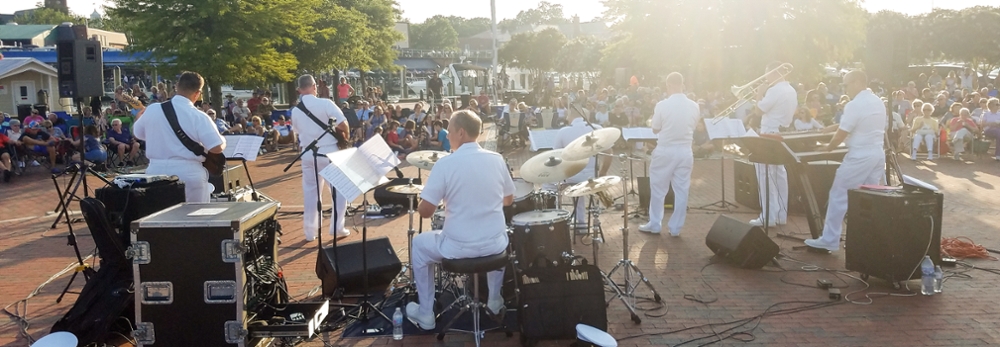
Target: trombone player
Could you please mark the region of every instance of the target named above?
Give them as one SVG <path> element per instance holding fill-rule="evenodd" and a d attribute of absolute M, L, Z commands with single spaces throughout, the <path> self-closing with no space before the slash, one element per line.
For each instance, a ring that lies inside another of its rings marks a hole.
<path fill-rule="evenodd" d="M 787 127 L 791 125 L 798 105 L 797 92 L 785 79 L 787 72 L 782 62 L 775 61 L 768 64 L 764 77 L 769 89 L 758 88 L 757 101 L 756 107 L 762 112 L 759 134 L 778 134 L 781 127 Z M 786 223 L 787 217 L 788 184 L 786 168 L 780 165 L 769 165 L 755 164 L 757 176 L 759 195 L 762 208 L 766 203 L 764 199 L 769 199 L 771 208 L 763 210 L 758 218 L 750 221 L 752 225 L 763 226 L 765 221 L 770 225 L 782 225 Z"/>

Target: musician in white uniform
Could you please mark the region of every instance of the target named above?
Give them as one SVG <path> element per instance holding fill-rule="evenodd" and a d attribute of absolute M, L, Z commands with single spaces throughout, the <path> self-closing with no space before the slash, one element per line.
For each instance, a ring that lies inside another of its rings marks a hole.
<path fill-rule="evenodd" d="M 419 303 L 409 303 L 406 307 L 406 316 L 415 325 L 424 330 L 435 329 L 433 265 L 439 263 L 444 259 L 456 259 L 473 258 L 498 254 L 504 251 L 508 244 L 503 207 L 512 204 L 515 187 L 502 156 L 495 152 L 481 148 L 477 142 L 482 123 L 480 117 L 469 111 L 458 111 L 451 116 L 448 132 L 449 139 L 456 150 L 436 163 L 421 194 L 421 202 L 418 208 L 421 218 L 431 218 L 439 205 L 444 201 L 446 222 L 443 229 L 425 232 L 414 237 L 412 241 L 412 264 Z M 503 311 L 503 300 L 500 292 L 504 271 L 500 270 L 487 273 L 489 293 L 487 307 L 494 315 Z"/>
<path fill-rule="evenodd" d="M 797 105 L 797 92 L 776 69 L 781 66 L 782 62 L 772 62 L 766 67 L 769 72 L 765 77 L 771 86 L 757 103 L 757 107 L 763 112 L 761 119 L 760 134 L 778 134 L 781 127 L 787 127 L 792 123 Z M 785 224 L 787 219 L 788 191 L 787 171 L 783 165 L 769 165 L 766 170 L 765 165 L 755 164 L 757 175 L 759 195 L 761 200 L 762 212 L 758 218 L 750 221 L 752 225 L 762 226 L 765 218 L 765 198 L 769 197 L 770 203 L 768 225 Z M 765 190 L 769 188 L 770 194 Z"/>
<path fill-rule="evenodd" d="M 136 121 L 133 128 L 134 135 L 139 139 L 145 140 L 147 144 L 146 155 L 150 162 L 145 174 L 158 175 L 175 175 L 185 184 L 186 202 L 209 202 L 214 188 L 208 181 L 208 171 L 201 165 L 206 158 L 196 155 L 183 145 L 174 132 L 162 110 L 162 103 L 149 106 Z M 211 118 L 194 106 L 193 102 L 200 99 L 204 81 L 200 75 L 194 72 L 183 72 L 175 85 L 176 95 L 169 100 L 173 107 L 180 127 L 188 137 L 200 144 L 210 153 L 222 153 L 225 146 L 225 140 L 218 132 Z"/>
<path fill-rule="evenodd" d="M 856 189 L 865 184 L 879 184 L 885 172 L 884 135 L 887 124 L 886 109 L 880 98 L 867 89 L 868 81 L 864 71 L 855 70 L 844 76 L 845 94 L 852 96 L 852 100 L 846 104 L 840 125 L 829 126 L 828 130 L 838 129 L 827 148 L 828 151 L 836 148 L 842 141 L 848 147 L 848 151 L 836 173 L 830 192 L 822 238 L 805 240 L 805 244 L 811 247 L 838 251 L 843 227 L 843 221 L 848 209 L 848 189 Z"/>
<path fill-rule="evenodd" d="M 315 159 L 313 153 L 307 152 L 301 158 L 302 181 L 304 202 L 303 207 L 303 227 L 306 240 L 312 241 L 317 237 L 316 232 L 322 225 L 322 217 L 316 209 L 318 200 L 321 205 L 324 198 L 320 187 L 327 191 L 329 184 L 324 180 L 317 182 L 315 169 L 321 171 L 331 163 L 326 154 L 336 152 L 338 140 L 332 135 L 327 132 L 297 107 L 291 109 L 292 129 L 298 135 L 301 149 L 309 151 L 313 149 L 304 148 L 318 138 L 317 146 L 319 155 Z M 301 96 L 299 102 L 317 118 L 322 124 L 328 124 L 332 119 L 336 128 L 342 129 L 344 134 L 350 134 L 348 124 L 344 115 L 340 108 L 335 105 L 332 100 L 318 98 L 315 79 L 310 74 L 300 76 L 297 80 L 297 89 Z M 331 223 L 329 233 L 337 237 L 345 237 L 350 235 L 350 231 L 344 228 L 347 200 L 338 192 L 334 197 L 336 206 L 334 217 L 337 223 Z"/>
<path fill-rule="evenodd" d="M 701 119 L 699 105 L 684 94 L 684 81 L 681 73 L 673 72 L 667 76 L 666 89 L 669 97 L 659 102 L 655 107 L 651 125 L 653 133 L 658 135 L 657 144 L 653 151 L 649 170 L 650 182 L 649 222 L 639 227 L 640 231 L 651 233 L 660 233 L 664 210 L 664 200 L 670 188 L 674 191 L 674 210 L 667 226 L 671 236 L 678 236 L 685 220 L 693 161 L 692 143 L 694 130 Z"/>
<path fill-rule="evenodd" d="M 588 134 L 597 129 L 602 129 L 600 125 L 594 124 L 588 125 L 584 111 L 579 106 L 571 105 L 567 114 L 569 125 L 560 129 L 553 144 L 553 149 L 560 149 L 564 148 L 572 142 L 577 139 Z M 574 224 L 574 230 L 581 232 L 585 232 L 587 227 L 586 220 L 586 205 L 587 199 L 583 198 L 578 198 L 575 205 Z M 588 162 L 587 166 L 580 172 L 566 180 L 565 183 L 574 184 L 582 182 L 595 177 L 597 162 L 595 157 L 591 157 Z M 604 176 L 607 172 L 610 166 L 612 160 L 607 158 L 601 162 L 602 164 L 598 177 Z"/>

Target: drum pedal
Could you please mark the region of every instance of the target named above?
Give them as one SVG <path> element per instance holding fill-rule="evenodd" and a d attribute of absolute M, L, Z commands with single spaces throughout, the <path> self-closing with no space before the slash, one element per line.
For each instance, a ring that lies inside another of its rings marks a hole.
<path fill-rule="evenodd" d="M 382 208 L 378 205 L 368 205 L 366 209 L 366 215 L 371 216 L 375 216 L 382 215 Z"/>

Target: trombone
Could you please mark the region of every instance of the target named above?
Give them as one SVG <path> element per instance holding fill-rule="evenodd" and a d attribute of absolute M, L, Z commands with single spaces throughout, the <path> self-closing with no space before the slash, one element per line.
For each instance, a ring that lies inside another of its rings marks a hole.
<path fill-rule="evenodd" d="M 736 112 L 736 110 L 748 102 L 752 101 L 755 97 L 760 89 L 770 87 L 773 83 L 768 83 L 767 76 L 773 73 L 781 74 L 778 79 L 782 79 L 791 73 L 793 66 L 789 63 L 784 63 L 773 69 L 768 71 L 761 76 L 742 86 L 732 86 L 731 91 L 738 100 L 715 116 L 711 123 L 716 124 L 722 120 L 729 117 Z"/>

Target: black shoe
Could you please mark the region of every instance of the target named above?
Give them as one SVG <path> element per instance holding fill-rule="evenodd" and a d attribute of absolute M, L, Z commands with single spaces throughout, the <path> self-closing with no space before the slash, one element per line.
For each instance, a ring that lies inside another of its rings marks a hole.
<path fill-rule="evenodd" d="M 135 163 L 132 161 L 127 161 L 126 164 L 126 166 L 130 167 L 135 166 Z"/>
<path fill-rule="evenodd" d="M 10 170 L 4 170 L 3 175 L 3 181 L 6 183 L 10 181 L 11 175 L 12 174 Z"/>

